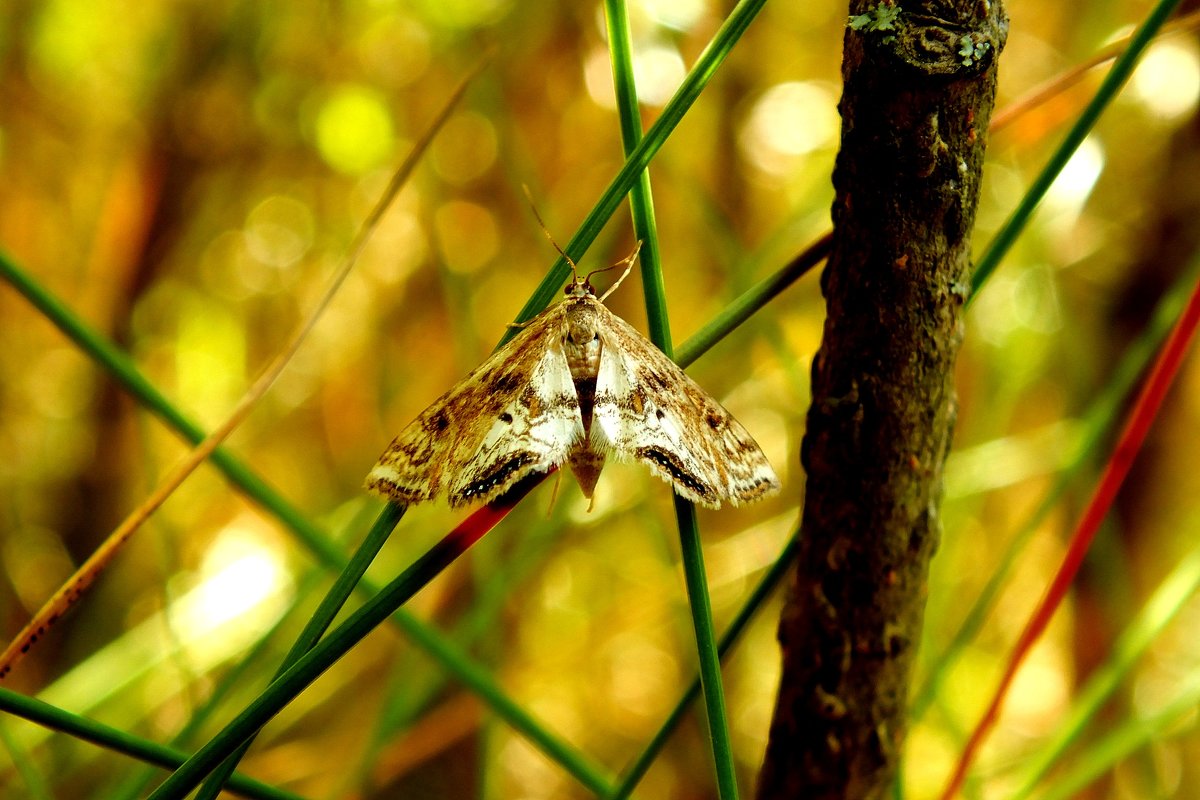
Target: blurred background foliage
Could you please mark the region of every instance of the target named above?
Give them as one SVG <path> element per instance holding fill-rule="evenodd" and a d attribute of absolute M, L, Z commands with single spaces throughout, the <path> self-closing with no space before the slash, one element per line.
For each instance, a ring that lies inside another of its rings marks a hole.
<path fill-rule="evenodd" d="M 10 0 L 0 14 L 0 245 L 41 284 L 124 349 L 176 407 L 211 429 L 308 312 L 390 174 L 460 80 L 489 48 L 493 57 L 382 224 L 352 276 L 298 357 L 231 441 L 230 448 L 330 535 L 353 547 L 380 506 L 360 492 L 361 479 L 397 430 L 487 354 L 554 258 L 520 191 L 526 183 L 554 236 L 563 243 L 623 162 L 600 5 L 479 0 L 351 0 L 335 3 Z M 1194 31 L 1162 39 L 1054 187 L 1034 223 L 972 308 L 960 368 L 961 413 L 947 484 L 944 540 L 931 578 L 926 657 L 940 653 L 1011 539 L 1081 440 L 1081 415 L 1112 378 L 1112 369 L 1167 287 L 1192 262 L 1200 232 L 1200 51 Z M 501 685 L 544 724 L 616 773 L 643 747 L 693 675 L 695 659 L 667 488 L 638 467 L 609 466 L 590 514 L 573 483 L 543 489 L 409 606 L 494 668 Z M 159 512 L 67 620 L 58 624 L 8 680 L 8 686 L 158 741 L 169 741 L 258 642 L 264 642 L 193 746 L 261 689 L 331 578 L 289 532 L 204 467 Z M 769 3 L 651 168 L 675 340 L 681 342 L 743 289 L 780 266 L 829 227 L 844 3 Z M 0 294 L 0 622 L 13 635 L 186 448 L 14 291 Z M 249 774 L 311 797 L 576 797 L 587 793 L 388 628 L 368 639 L 267 728 L 242 766 Z M 1092 556 L 1075 597 L 1024 670 L 985 760 L 984 796 L 1002 796 L 1012 769 L 1057 727 L 1079 682 L 1107 659 L 1114 639 L 1172 566 L 1194 546 L 1200 517 L 1196 452 L 1200 373 L 1192 360 Z M 795 286 L 690 370 L 752 430 L 783 478 L 782 496 L 747 509 L 701 514 L 718 628 L 722 628 L 794 529 L 804 488 L 797 456 L 824 310 L 814 275 Z M 905 782 L 915 798 L 935 792 L 995 682 L 1005 654 L 1043 588 L 1104 454 L 1102 448 L 1025 545 L 992 614 L 912 733 Z M 1000 73 L 1000 108 L 1129 31 L 1147 3 L 1047 4 L 1016 0 Z M 111 797 L 142 774 L 132 761 L 15 720 L 0 719 L 0 797 Z M 1004 220 L 1099 80 L 1094 72 L 993 135 L 976 237 L 981 246 Z M 636 0 L 630 4 L 644 117 L 650 122 L 728 11 L 707 0 Z M 757 619 L 725 669 L 734 744 L 747 791 L 761 759 L 778 676 L 773 603 Z M 1200 797 L 1200 741 L 1188 716 L 1095 783 L 1095 797 Z M 1110 707 L 1113 720 L 1152 713 L 1200 666 L 1194 602 L 1158 640 Z M 704 723 L 691 717 L 643 782 L 641 797 L 703 798 L 714 793 Z M 434 505 L 412 510 L 370 573 L 382 581 L 405 567 L 461 516 Z M 632 248 L 627 217 L 617 214 L 585 266 L 613 263 Z M 628 283 L 608 303 L 644 331 L 639 293 Z"/>

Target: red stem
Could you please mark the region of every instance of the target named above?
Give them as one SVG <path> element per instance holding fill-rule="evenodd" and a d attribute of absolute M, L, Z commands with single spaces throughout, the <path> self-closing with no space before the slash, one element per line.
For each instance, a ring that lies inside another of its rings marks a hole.
<path fill-rule="evenodd" d="M 968 769 L 997 719 L 1000 708 L 1019 668 L 1061 604 L 1080 567 L 1097 530 L 1106 515 L 1144 440 L 1175 377 L 1200 320 L 1200 282 L 1198 282 L 1183 313 L 1175 325 L 1138 397 L 1102 477 L 1073 535 L 1063 561 L 1054 579 L 1017 642 L 1000 683 L 986 711 L 966 744 L 955 771 L 942 795 L 942 800 L 950 800 L 960 789 Z"/>

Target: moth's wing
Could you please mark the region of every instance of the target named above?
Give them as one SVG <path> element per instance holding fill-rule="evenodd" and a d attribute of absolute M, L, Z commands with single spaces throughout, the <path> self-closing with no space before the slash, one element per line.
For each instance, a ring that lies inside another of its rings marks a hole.
<path fill-rule="evenodd" d="M 491 501 L 528 474 L 547 471 L 565 461 L 573 445 L 584 436 L 578 399 L 561 342 L 562 313 L 556 305 L 529 323 L 523 331 L 430 406 L 398 435 L 366 478 L 367 489 L 406 506 L 446 494 L 451 505 Z"/>
<path fill-rule="evenodd" d="M 744 427 L 664 354 L 623 320 L 608 312 L 609 323 L 601 332 L 602 344 L 593 411 L 592 439 L 594 448 L 608 447 L 622 459 L 635 459 L 645 463 L 662 478 L 674 484 L 676 491 L 687 499 L 716 509 L 723 501 L 736 505 L 758 499 L 778 491 L 781 485 L 762 451 Z"/>

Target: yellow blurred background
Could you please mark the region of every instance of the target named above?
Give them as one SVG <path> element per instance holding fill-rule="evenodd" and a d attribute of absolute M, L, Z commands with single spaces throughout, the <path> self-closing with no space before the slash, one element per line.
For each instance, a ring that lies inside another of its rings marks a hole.
<path fill-rule="evenodd" d="M 361 492 L 361 480 L 396 431 L 488 354 L 555 257 L 525 203 L 525 183 L 557 241 L 565 243 L 623 162 L 600 3 L 519 4 L 506 0 L 311 3 L 72 0 L 11 0 L 0 12 L 0 248 L 97 331 L 115 341 L 177 409 L 212 429 L 309 312 L 396 166 L 485 49 L 495 53 L 383 222 L 340 294 L 286 373 L 230 441 L 229 449 L 348 552 L 381 506 Z M 931 578 L 926 656 L 941 652 L 1010 540 L 1082 440 L 1082 418 L 1166 287 L 1195 259 L 1200 198 L 1200 45 L 1190 31 L 1160 41 L 1048 195 L 1033 224 L 971 309 L 960 369 L 961 414 L 947 481 L 944 538 Z M 593 513 L 570 480 L 542 488 L 408 608 L 464 645 L 532 715 L 615 774 L 642 749 L 693 674 L 695 658 L 668 488 L 640 468 L 612 464 L 601 478 Z M 205 466 L 157 514 L 89 594 L 6 681 L 10 687 L 157 741 L 169 741 L 273 625 L 281 626 L 192 743 L 202 742 L 262 687 L 332 579 L 293 534 Z M 673 334 L 679 344 L 752 283 L 780 267 L 828 228 L 845 5 L 768 3 L 651 167 Z M 187 449 L 15 291 L 0 290 L 0 618 L 7 639 Z M 585 797 L 586 791 L 388 627 L 370 637 L 270 725 L 243 764 L 247 773 L 310 797 Z M 1080 590 L 1023 672 L 984 762 L 982 796 L 1004 797 L 1014 769 L 1057 727 L 1080 680 L 1108 658 L 1115 636 L 1198 537 L 1200 482 L 1195 463 L 1200 372 L 1192 359 L 1085 571 Z M 701 513 L 715 617 L 722 630 L 796 527 L 804 489 L 797 456 L 824 311 L 814 271 L 689 369 L 758 439 L 785 483 L 781 496 L 749 508 Z M 913 797 L 929 797 L 940 785 L 1056 562 L 1105 454 L 1099 451 L 1025 546 L 991 616 L 912 735 L 905 779 Z M 1000 63 L 1000 108 L 1127 33 L 1148 7 L 1140 2 L 1053 6 L 1008 2 L 1013 27 Z M 0 798 L 36 797 L 42 788 L 13 764 L 30 758 L 51 797 L 110 797 L 140 769 L 127 759 L 5 717 L 0 723 Z M 1099 81 L 1098 72 L 1018 117 L 992 140 L 977 228 L 978 250 L 1005 220 Z M 630 3 L 642 115 L 649 125 L 721 22 L 728 6 L 701 0 Z M 743 790 L 748 795 L 763 752 L 778 676 L 774 600 L 760 614 L 725 668 L 730 720 Z M 1099 780 L 1094 797 L 1200 797 L 1197 738 L 1188 718 Z M 1192 603 L 1118 692 L 1113 719 L 1153 713 L 1199 665 Z M 641 785 L 641 798 L 715 797 L 704 721 L 693 713 Z M 434 505 L 411 510 L 370 573 L 380 583 L 407 566 L 462 516 Z M 618 212 L 584 264 L 611 264 L 632 247 L 628 214 Z M 632 278 L 608 305 L 645 331 L 640 294 Z"/>

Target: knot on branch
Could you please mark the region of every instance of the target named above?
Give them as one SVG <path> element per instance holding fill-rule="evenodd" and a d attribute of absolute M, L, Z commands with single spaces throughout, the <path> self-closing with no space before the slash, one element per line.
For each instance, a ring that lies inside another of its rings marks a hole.
<path fill-rule="evenodd" d="M 970 0 L 966 2 L 914 2 L 908 10 L 897 0 L 881 0 L 863 6 L 861 13 L 851 15 L 847 25 L 850 35 L 857 34 L 864 53 L 895 61 L 907 69 L 925 76 L 969 78 L 989 68 L 1007 39 L 1008 21 L 1000 6 L 987 0 Z"/>

